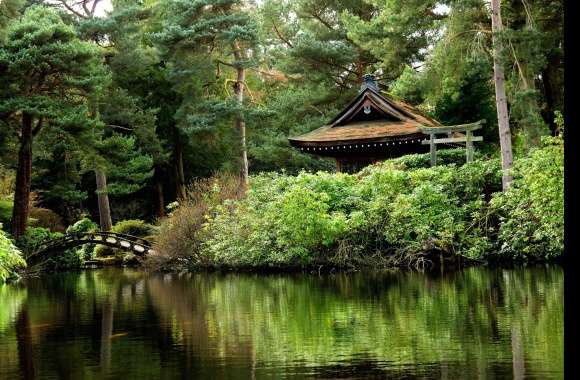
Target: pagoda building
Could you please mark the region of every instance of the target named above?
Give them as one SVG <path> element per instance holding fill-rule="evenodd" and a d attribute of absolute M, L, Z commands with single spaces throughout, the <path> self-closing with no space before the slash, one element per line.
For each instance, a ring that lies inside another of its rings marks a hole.
<path fill-rule="evenodd" d="M 429 147 L 422 143 L 430 136 L 421 132 L 422 127 L 443 127 L 440 123 L 424 115 L 406 103 L 398 101 L 380 93 L 379 88 L 374 76 L 368 74 L 363 77 L 363 81 L 358 94 L 346 107 L 324 126 L 299 136 L 289 138 L 290 144 L 304 152 L 326 157 L 335 158 L 338 172 L 355 172 L 370 164 L 387 159 L 413 153 L 424 153 L 429 151 Z"/>

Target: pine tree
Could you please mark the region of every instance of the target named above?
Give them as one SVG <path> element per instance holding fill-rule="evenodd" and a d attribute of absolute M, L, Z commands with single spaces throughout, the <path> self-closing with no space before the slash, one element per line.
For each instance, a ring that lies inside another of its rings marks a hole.
<path fill-rule="evenodd" d="M 447 17 L 444 13 L 440 13 L 437 8 L 442 2 L 435 0 L 384 0 L 379 2 L 373 1 L 366 1 L 360 2 L 369 8 L 372 3 L 374 7 L 373 12 L 364 17 L 350 9 L 346 9 L 342 14 L 342 18 L 346 26 L 348 37 L 368 52 L 378 62 L 374 65 L 381 71 L 381 79 L 386 82 L 390 82 L 400 76 L 405 66 L 422 62 L 426 59 L 429 49 L 438 39 L 438 30 Z"/>
<path fill-rule="evenodd" d="M 239 149 L 241 160 L 241 179 L 246 184 L 248 180 L 248 167 L 246 141 L 246 123 L 244 115 L 244 90 L 247 86 L 246 79 L 246 69 L 252 62 L 252 48 L 256 38 L 256 26 L 254 21 L 243 9 L 242 3 L 237 0 L 209 0 L 194 2 L 174 0 L 159 4 L 164 26 L 153 37 L 166 60 L 171 64 L 171 76 L 182 79 L 176 86 L 183 97 L 183 101 L 175 115 L 178 128 L 176 132 L 180 135 L 188 135 L 188 131 L 214 128 L 218 122 L 208 109 L 221 108 L 223 118 L 233 117 L 239 134 Z M 217 66 L 218 76 L 222 65 L 236 70 L 236 78 L 233 82 L 235 102 L 210 99 L 203 95 L 203 88 L 216 84 L 206 80 L 199 80 L 211 76 L 207 69 Z M 179 140 L 176 146 L 178 189 L 183 186 L 182 144 Z M 205 110 L 206 117 L 188 117 L 193 113 L 203 114 Z"/>
<path fill-rule="evenodd" d="M 5 38 L 6 29 L 9 23 L 15 18 L 20 15 L 20 13 L 24 4 L 25 0 L 4 0 L 0 2 L 0 41 L 3 41 Z"/>
<path fill-rule="evenodd" d="M 23 235 L 27 227 L 31 186 L 33 141 L 41 130 L 59 125 L 61 120 L 88 114 L 87 100 L 96 90 L 104 75 L 101 59 L 98 49 L 92 44 L 81 41 L 72 26 L 66 24 L 56 11 L 40 6 L 35 6 L 28 9 L 20 19 L 14 21 L 8 25 L 6 42 L 0 46 L 0 112 L 13 128 L 19 140 L 18 164 L 12 223 L 12 231 L 15 236 Z M 78 133 L 80 129 L 92 127 L 89 117 L 79 120 L 80 124 L 72 128 L 63 128 L 62 133 Z"/>
<path fill-rule="evenodd" d="M 97 188 L 96 190 L 101 230 L 106 231 L 112 227 L 112 219 L 109 195 L 127 194 L 129 188 L 136 192 L 145 182 L 137 179 L 143 176 L 151 177 L 150 166 L 130 166 L 132 170 L 123 171 L 122 167 L 138 157 L 129 158 L 125 152 L 126 162 L 112 159 L 115 155 L 108 151 L 101 149 L 112 143 L 106 140 L 111 138 L 118 143 L 120 138 L 127 138 L 125 142 L 117 146 L 118 149 L 131 149 L 136 142 L 148 156 L 140 157 L 140 162 L 150 162 L 152 158 L 160 155 L 160 143 L 155 133 L 155 116 L 153 110 L 143 109 L 132 96 L 120 88 L 115 69 L 119 68 L 113 64 L 126 51 L 130 43 L 135 42 L 135 21 L 142 18 L 147 14 L 134 2 L 116 1 L 114 11 L 105 18 L 95 17 L 95 12 L 101 0 L 83 0 L 80 4 L 67 0 L 63 0 L 59 3 L 68 11 L 77 17 L 77 27 L 83 39 L 103 45 L 108 69 L 112 79 L 110 84 L 91 99 L 91 107 L 92 117 L 102 125 L 103 131 L 95 140 L 97 144 L 96 151 L 101 151 L 100 155 L 95 156 L 92 149 L 93 163 Z M 129 186 L 119 186 L 120 183 L 132 183 L 140 183 L 139 187 Z M 117 178 L 117 183 L 108 180 L 109 175 Z M 137 156 L 142 153 L 140 148 L 133 151 Z M 125 178 L 119 175 L 120 171 L 125 174 Z M 111 187 L 116 187 L 118 191 L 112 191 Z"/>

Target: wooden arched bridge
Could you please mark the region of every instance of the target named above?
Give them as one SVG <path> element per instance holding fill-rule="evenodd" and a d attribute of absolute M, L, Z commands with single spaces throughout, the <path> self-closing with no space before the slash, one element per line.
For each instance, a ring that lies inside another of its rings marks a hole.
<path fill-rule="evenodd" d="M 74 233 L 66 234 L 60 238 L 48 241 L 40 245 L 32 254 L 27 257 L 29 264 L 33 263 L 51 253 L 68 249 L 87 244 L 98 244 L 129 251 L 137 255 L 142 256 L 154 252 L 151 247 L 151 243 L 145 239 L 138 237 L 124 234 L 109 232 L 91 232 L 87 233 Z"/>

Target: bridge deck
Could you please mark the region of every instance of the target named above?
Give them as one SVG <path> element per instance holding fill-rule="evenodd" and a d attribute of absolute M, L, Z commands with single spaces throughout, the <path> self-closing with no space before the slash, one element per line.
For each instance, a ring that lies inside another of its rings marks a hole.
<path fill-rule="evenodd" d="M 80 234 L 67 234 L 61 238 L 49 241 L 40 246 L 36 251 L 27 258 L 28 263 L 33 263 L 37 261 L 41 258 L 53 253 L 80 246 L 86 244 L 98 244 L 129 251 L 141 256 L 154 252 L 151 247 L 151 243 L 145 239 L 129 235 L 110 232 L 91 232 Z"/>

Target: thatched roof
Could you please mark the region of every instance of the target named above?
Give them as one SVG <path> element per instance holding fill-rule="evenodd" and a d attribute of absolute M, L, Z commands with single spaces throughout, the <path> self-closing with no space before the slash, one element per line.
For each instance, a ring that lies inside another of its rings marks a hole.
<path fill-rule="evenodd" d="M 380 93 L 374 79 L 366 77 L 357 97 L 350 102 L 346 107 L 324 126 L 299 136 L 288 138 L 292 146 L 299 147 L 328 146 L 357 143 L 398 141 L 426 137 L 420 132 L 419 126 L 438 127 L 443 126 L 436 121 L 426 116 L 408 104 L 393 99 Z"/>

